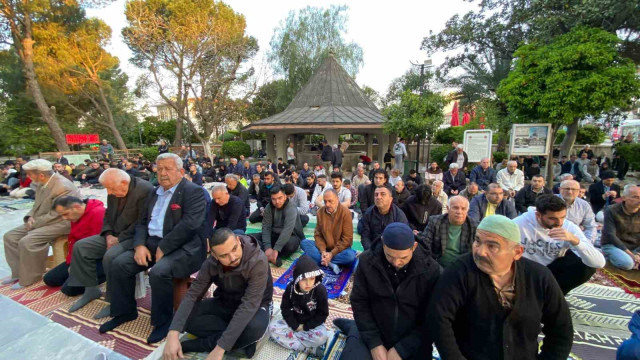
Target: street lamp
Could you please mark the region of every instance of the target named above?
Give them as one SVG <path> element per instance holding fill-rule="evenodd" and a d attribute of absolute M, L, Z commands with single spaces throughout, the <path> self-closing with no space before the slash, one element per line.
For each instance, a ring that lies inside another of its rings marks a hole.
<path fill-rule="evenodd" d="M 424 60 L 422 64 L 419 64 L 411 62 L 412 65 L 420 67 L 420 86 L 419 90 L 421 96 L 424 90 L 424 73 L 425 67 L 430 68 L 428 67 L 433 67 L 432 63 L 432 59 L 428 59 Z M 420 135 L 420 133 L 417 137 L 417 145 L 416 150 L 417 154 L 416 159 L 416 173 L 419 173 L 420 144 L 420 141 L 424 134 Z M 431 143 L 429 134 L 429 140 L 427 152 L 427 163 L 429 162 L 430 154 L 430 147 Z"/>

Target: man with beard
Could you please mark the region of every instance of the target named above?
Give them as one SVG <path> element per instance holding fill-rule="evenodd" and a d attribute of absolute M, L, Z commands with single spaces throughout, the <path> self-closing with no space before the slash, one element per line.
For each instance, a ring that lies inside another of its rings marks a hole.
<path fill-rule="evenodd" d="M 552 191 L 548 189 L 544 186 L 545 182 L 544 178 L 540 175 L 534 175 L 531 180 L 531 183 L 518 191 L 515 197 L 515 204 L 517 212 L 520 214 L 527 212 L 528 208 L 535 205 L 536 200 L 540 195 L 547 194 L 552 194 Z"/>
<path fill-rule="evenodd" d="M 514 219 L 514 223 L 520 227 L 521 237 L 521 242 L 524 247 L 524 257 L 549 268 L 559 284 L 564 295 L 571 290 L 589 280 L 596 270 L 605 266 L 605 258 L 590 242 L 579 227 L 570 221 L 565 221 L 567 212 L 567 204 L 561 199 L 553 195 L 542 195 L 537 200 L 534 208 Z"/>
<path fill-rule="evenodd" d="M 471 253 L 464 255 L 444 270 L 434 291 L 427 313 L 427 320 L 440 356 L 444 359 L 467 359 L 471 360 L 498 359 L 566 359 L 572 347 L 573 329 L 569 309 L 561 291 L 549 270 L 543 266 L 523 257 L 524 248 L 520 243 L 520 229 L 512 220 L 500 215 L 485 217 L 477 229 Z M 545 337 L 539 351 L 538 337 L 541 329 Z"/>
<path fill-rule="evenodd" d="M 585 236 L 593 245 L 597 235 L 597 226 L 594 214 L 589 203 L 585 200 L 578 197 L 581 190 L 580 184 L 574 180 L 566 180 L 561 183 L 559 196 L 564 200 L 567 205 L 567 212 L 566 219 L 577 225 L 582 229 Z"/>
<path fill-rule="evenodd" d="M 358 192 L 360 201 L 360 205 L 361 213 L 364 214 L 368 208 L 374 205 L 374 194 L 375 190 L 379 187 L 386 187 L 393 194 L 394 200 L 396 196 L 392 186 L 389 183 L 389 175 L 383 169 L 379 169 L 374 171 L 373 179 L 373 183 L 366 185 L 362 185 L 358 188 Z"/>
<path fill-rule="evenodd" d="M 250 213 L 250 209 L 249 192 L 243 185 L 239 185 L 240 180 L 238 176 L 234 174 L 227 174 L 225 177 L 225 182 L 229 193 L 240 198 L 243 203 L 245 211 L 244 218 L 248 217 Z"/>
<path fill-rule="evenodd" d="M 430 216 L 435 215 L 440 215 L 442 212 L 442 204 L 432 196 L 432 187 L 426 184 L 420 186 L 416 189 L 416 193 L 408 198 L 401 208 L 407 217 L 408 223 L 412 230 L 417 235 L 424 230 Z"/>
<path fill-rule="evenodd" d="M 360 222 L 362 227 L 361 236 L 362 247 L 366 250 L 371 249 L 375 250 L 383 245 L 380 240 L 385 228 L 390 224 L 395 222 L 408 223 L 406 216 L 393 202 L 392 191 L 388 188 L 383 186 L 375 189 L 374 197 L 375 199 L 375 205 L 370 207 L 364 214 Z"/>
<path fill-rule="evenodd" d="M 264 210 L 271 200 L 270 195 L 270 190 L 274 185 L 275 173 L 268 171 L 264 176 L 264 180 L 260 186 L 259 192 L 257 194 L 257 208 L 254 212 L 250 214 L 249 219 L 250 223 L 262 222 L 264 213 Z"/>

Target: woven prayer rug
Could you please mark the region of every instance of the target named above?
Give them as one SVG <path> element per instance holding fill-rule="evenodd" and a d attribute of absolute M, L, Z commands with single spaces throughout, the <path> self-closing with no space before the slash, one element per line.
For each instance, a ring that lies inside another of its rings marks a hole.
<path fill-rule="evenodd" d="M 640 298 L 640 271 L 636 270 L 630 270 L 630 271 L 619 269 L 607 262 L 605 268 L 601 269 L 602 274 L 615 284 L 615 286 L 622 288 L 626 292 L 636 297 Z"/>
<path fill-rule="evenodd" d="M 357 265 L 358 260 L 357 259 L 348 267 L 342 268 L 339 274 L 335 274 L 330 268 L 324 266 L 320 266 L 320 269 L 324 272 L 323 283 L 327 290 L 328 298 L 333 299 L 338 298 L 341 294 Z M 293 275 L 296 263 L 298 259 L 296 259 L 282 275 L 274 282 L 274 286 L 285 290 L 287 286 L 293 279 Z"/>

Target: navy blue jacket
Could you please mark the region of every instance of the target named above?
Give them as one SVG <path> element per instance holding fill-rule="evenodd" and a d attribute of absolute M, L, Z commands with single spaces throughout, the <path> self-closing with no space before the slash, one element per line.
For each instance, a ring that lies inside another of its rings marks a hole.
<path fill-rule="evenodd" d="M 474 197 L 471 202 L 468 214 L 468 217 L 474 220 L 479 223 L 484 217 L 487 207 L 488 201 L 485 194 Z M 496 207 L 495 214 L 503 215 L 511 219 L 517 218 L 517 212 L 513 202 L 505 199 Z"/>

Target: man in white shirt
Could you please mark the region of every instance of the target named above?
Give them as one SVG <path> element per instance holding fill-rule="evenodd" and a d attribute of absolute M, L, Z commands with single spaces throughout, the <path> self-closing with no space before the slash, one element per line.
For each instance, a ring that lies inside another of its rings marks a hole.
<path fill-rule="evenodd" d="M 317 183 L 312 195 L 311 201 L 309 205 L 311 211 L 315 216 L 315 213 L 319 207 L 317 205 L 316 207 L 317 198 L 321 196 L 327 186 L 327 182 L 326 175 L 322 174 L 317 176 L 317 178 L 316 183 Z"/>
<path fill-rule="evenodd" d="M 291 165 L 295 165 L 295 159 L 294 144 L 292 143 L 290 143 L 287 149 L 286 155 L 287 157 L 287 163 Z"/>
<path fill-rule="evenodd" d="M 283 187 L 285 194 L 289 200 L 295 204 L 296 208 L 301 220 L 302 226 L 304 228 L 309 221 L 309 216 L 307 215 L 309 211 L 309 203 L 307 199 L 306 192 L 302 188 L 298 187 L 293 184 L 289 183 L 290 184 L 284 184 Z"/>
<path fill-rule="evenodd" d="M 359 165 L 356 171 L 356 175 L 353 176 L 352 180 L 352 184 L 355 188 L 359 188 L 360 185 L 366 185 L 370 183 L 372 183 L 371 182 L 368 176 L 364 174 L 364 167 Z"/>
<path fill-rule="evenodd" d="M 351 191 L 347 189 L 342 186 L 342 173 L 338 172 L 333 172 L 331 175 L 331 184 L 334 191 L 338 194 L 338 201 L 348 209 L 351 204 Z M 328 186 L 324 188 L 322 195 L 317 196 L 314 202 L 317 208 L 324 206 L 324 202 L 323 193 L 329 188 Z"/>
<path fill-rule="evenodd" d="M 521 170 L 517 169 L 517 161 L 509 161 L 506 168 L 499 170 L 497 176 L 497 182 L 505 192 L 508 197 L 513 198 L 520 189 L 524 187 L 524 174 Z"/>
<path fill-rule="evenodd" d="M 531 208 L 528 212 L 514 219 L 514 221 L 520 228 L 522 244 L 525 248 L 524 257 L 548 267 L 553 274 L 565 295 L 570 291 L 589 280 L 596 270 L 605 266 L 605 258 L 590 242 L 579 227 L 570 221 L 565 221 L 567 213 L 567 205 L 561 198 L 551 195 L 543 195 L 537 198 L 535 209 Z"/>
<path fill-rule="evenodd" d="M 580 190 L 580 183 L 574 180 L 566 180 L 561 182 L 559 190 L 561 194 L 557 195 L 562 198 L 567 205 L 567 212 L 566 219 L 579 226 L 582 230 L 586 238 L 593 244 L 595 242 L 597 234 L 597 225 L 595 220 L 595 216 L 592 210 L 590 203 L 578 197 Z"/>

